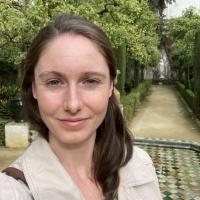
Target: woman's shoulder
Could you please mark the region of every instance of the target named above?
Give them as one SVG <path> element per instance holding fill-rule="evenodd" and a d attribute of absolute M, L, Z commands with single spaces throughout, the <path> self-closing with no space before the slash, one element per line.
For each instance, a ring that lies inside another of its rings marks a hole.
<path fill-rule="evenodd" d="M 120 171 L 120 175 L 123 182 L 130 182 L 135 185 L 140 185 L 145 183 L 152 182 L 156 179 L 155 170 L 154 165 L 153 167 L 153 162 L 151 158 L 147 152 L 140 148 L 134 146 L 133 149 L 133 154 L 131 158 L 128 162 Z"/>
<path fill-rule="evenodd" d="M 153 163 L 151 158 L 147 152 L 141 148 L 140 148 L 136 146 L 134 146 L 133 149 L 133 155 L 131 159 L 132 162 L 140 162 L 144 164 L 151 164 Z"/>
<path fill-rule="evenodd" d="M 29 190 L 25 184 L 20 181 L 17 180 L 12 177 L 7 175 L 4 173 L 0 173 L 0 199 L 3 200 L 31 200 L 33 199 L 31 194 Z"/>
<path fill-rule="evenodd" d="M 133 154 L 131 158 L 128 162 L 120 171 L 120 186 L 121 190 L 120 194 L 122 198 L 120 199 L 137 199 L 160 200 L 162 199 L 156 174 L 152 159 L 151 158 L 147 152 L 140 148 L 134 146 L 133 150 Z"/>

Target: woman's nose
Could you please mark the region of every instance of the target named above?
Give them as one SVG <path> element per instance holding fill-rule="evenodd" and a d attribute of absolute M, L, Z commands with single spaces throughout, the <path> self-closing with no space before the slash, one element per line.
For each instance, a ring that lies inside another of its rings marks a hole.
<path fill-rule="evenodd" d="M 70 113 L 74 114 L 80 111 L 82 107 L 81 95 L 79 89 L 78 90 L 77 86 L 70 86 L 70 84 L 67 88 L 67 92 L 65 93 L 64 110 Z"/>

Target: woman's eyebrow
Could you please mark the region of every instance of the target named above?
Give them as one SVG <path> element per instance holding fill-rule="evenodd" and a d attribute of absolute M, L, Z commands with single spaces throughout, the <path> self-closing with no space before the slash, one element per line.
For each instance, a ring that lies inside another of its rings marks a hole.
<path fill-rule="evenodd" d="M 52 75 L 57 77 L 60 78 L 65 78 L 66 76 L 65 74 L 55 71 L 47 71 L 40 73 L 38 76 L 38 78 L 42 80 L 48 77 L 48 76 L 52 76 Z M 103 79 L 106 79 L 106 74 L 102 73 L 104 72 L 91 71 L 87 71 L 80 74 L 81 77 L 88 77 L 95 76 L 99 77 Z"/>
<path fill-rule="evenodd" d="M 58 77 L 62 78 L 65 76 L 63 74 L 56 71 L 47 71 L 40 73 L 38 77 L 41 79 L 43 79 L 51 75 L 54 75 Z"/>
<path fill-rule="evenodd" d="M 97 76 L 102 78 L 106 78 L 106 74 L 102 73 L 103 72 L 99 72 L 93 71 L 95 72 L 92 71 L 88 71 L 90 72 L 84 72 L 83 75 L 86 76 Z"/>

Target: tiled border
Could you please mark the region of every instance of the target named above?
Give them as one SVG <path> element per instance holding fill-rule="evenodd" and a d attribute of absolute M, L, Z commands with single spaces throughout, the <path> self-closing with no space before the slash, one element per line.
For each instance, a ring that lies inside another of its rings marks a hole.
<path fill-rule="evenodd" d="M 190 149 L 195 151 L 200 152 L 200 142 L 187 141 L 183 140 L 166 139 L 156 138 L 146 138 L 138 137 L 133 140 L 134 144 L 143 144 L 155 146 L 170 147 L 177 148 Z"/>

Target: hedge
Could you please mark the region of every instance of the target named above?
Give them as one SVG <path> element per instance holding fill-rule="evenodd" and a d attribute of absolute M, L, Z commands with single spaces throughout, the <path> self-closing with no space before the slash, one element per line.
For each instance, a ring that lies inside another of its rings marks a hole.
<path fill-rule="evenodd" d="M 11 98 L 17 96 L 15 95 L 19 95 L 20 90 L 19 87 L 15 86 L 1 86 L 0 89 L 0 146 L 3 145 L 5 145 L 5 124 L 12 120 L 11 117 L 13 116 L 13 112 L 10 105 L 10 100 Z"/>
<path fill-rule="evenodd" d="M 194 111 L 195 107 L 194 106 L 194 95 L 193 91 L 190 90 L 185 88 L 185 85 L 181 83 L 178 81 L 176 82 L 176 86 L 177 90 L 181 93 L 181 95 L 187 103 L 192 110 Z"/>
<path fill-rule="evenodd" d="M 12 108 L 11 110 L 10 102 L 11 98 L 15 97 L 15 96 L 19 95 L 20 91 L 20 88 L 16 86 L 4 86 L 0 87 L 0 117 L 2 118 L 6 118 L 4 119 L 12 117 L 13 113 Z"/>
<path fill-rule="evenodd" d="M 10 121 L 12 120 L 8 119 L 4 119 L 0 118 L 0 146 L 4 146 L 5 144 L 5 124 L 9 122 Z"/>
<path fill-rule="evenodd" d="M 127 95 L 122 97 L 123 111 L 124 116 L 127 121 L 130 121 L 132 118 L 136 109 L 141 103 L 143 99 L 146 95 L 151 85 L 151 81 L 147 80 L 141 83 Z"/>

